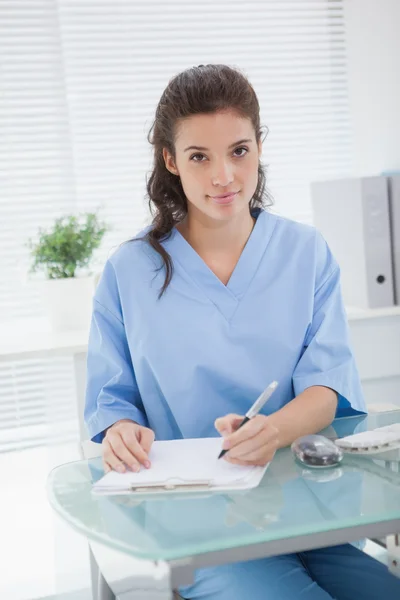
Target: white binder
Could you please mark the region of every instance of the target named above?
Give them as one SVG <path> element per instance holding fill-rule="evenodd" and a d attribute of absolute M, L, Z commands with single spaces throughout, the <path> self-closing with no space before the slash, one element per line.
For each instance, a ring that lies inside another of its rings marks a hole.
<path fill-rule="evenodd" d="M 388 183 L 386 176 L 370 177 L 316 182 L 311 185 L 311 189 L 314 224 L 325 238 L 341 268 L 341 284 L 345 304 L 350 307 L 371 308 L 394 306 L 393 272 L 392 267 Z"/>
<path fill-rule="evenodd" d="M 244 466 L 231 464 L 223 459 L 217 459 L 222 447 L 223 438 L 201 438 L 197 439 L 185 439 L 166 441 L 154 441 L 148 457 L 152 464 L 150 469 L 143 468 L 137 473 L 129 470 L 124 473 L 111 471 L 95 483 L 92 488 L 92 492 L 96 494 L 121 494 L 132 493 L 136 495 L 175 492 L 203 492 L 245 490 L 256 487 L 260 482 L 268 466 Z"/>
<path fill-rule="evenodd" d="M 400 305 L 400 173 L 398 174 L 393 174 L 388 178 L 389 182 L 389 201 L 390 211 L 391 233 L 392 256 L 394 285 L 394 298 L 395 304 Z"/>

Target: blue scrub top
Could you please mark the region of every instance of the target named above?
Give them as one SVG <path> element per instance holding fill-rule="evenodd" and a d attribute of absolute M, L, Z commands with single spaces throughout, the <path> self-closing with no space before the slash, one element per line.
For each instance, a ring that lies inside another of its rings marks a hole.
<path fill-rule="evenodd" d="M 279 386 L 261 412 L 266 415 L 277 411 L 308 387 L 318 385 L 330 387 L 338 393 L 337 417 L 366 411 L 358 374 L 349 340 L 348 326 L 341 295 L 339 267 L 322 236 L 315 228 L 280 217 L 264 210 L 254 212 L 257 219 L 251 234 L 227 285 L 223 284 L 176 229 L 163 245 L 172 258 L 174 266 L 172 281 L 160 300 L 158 295 L 164 280 L 164 269 L 156 270 L 162 263 L 158 254 L 144 241 L 132 241 L 122 245 L 107 262 L 95 294 L 88 350 L 85 419 L 92 441 L 101 442 L 104 430 L 118 420 L 128 418 L 153 429 L 157 440 L 217 436 L 214 420 L 229 413 L 245 414 L 257 397 L 272 380 L 278 380 Z"/>

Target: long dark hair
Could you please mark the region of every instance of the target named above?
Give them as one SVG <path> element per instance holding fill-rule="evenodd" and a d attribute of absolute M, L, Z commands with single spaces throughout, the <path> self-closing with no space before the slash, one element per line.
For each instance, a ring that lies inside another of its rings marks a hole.
<path fill-rule="evenodd" d="M 166 167 L 162 153 L 165 147 L 175 160 L 175 149 L 174 144 L 177 121 L 201 113 L 211 113 L 231 109 L 251 120 L 258 144 L 263 132 L 260 124 L 259 103 L 253 88 L 245 76 L 238 70 L 225 65 L 210 64 L 190 68 L 180 73 L 170 80 L 160 99 L 156 110 L 155 119 L 148 135 L 148 141 L 154 146 L 154 166 L 146 184 L 150 211 L 153 218 L 152 225 L 143 239 L 147 241 L 161 257 L 163 262 L 160 269 L 165 268 L 165 281 L 160 291 L 159 298 L 163 295 L 171 280 L 173 273 L 173 261 L 161 243 L 169 238 L 174 227 L 183 220 L 187 213 L 187 201 L 179 177 L 171 173 Z M 257 187 L 249 205 L 250 210 L 264 207 L 270 203 L 270 197 L 266 189 L 266 178 L 263 165 L 259 162 Z"/>

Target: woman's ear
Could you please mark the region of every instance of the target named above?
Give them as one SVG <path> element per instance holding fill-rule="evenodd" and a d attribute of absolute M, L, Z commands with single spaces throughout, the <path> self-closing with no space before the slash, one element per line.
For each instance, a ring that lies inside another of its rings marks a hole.
<path fill-rule="evenodd" d="M 164 160 L 167 170 L 171 172 L 173 174 L 178 176 L 179 174 L 178 170 L 176 167 L 175 162 L 172 155 L 171 154 L 166 148 L 163 148 L 163 156 Z"/>

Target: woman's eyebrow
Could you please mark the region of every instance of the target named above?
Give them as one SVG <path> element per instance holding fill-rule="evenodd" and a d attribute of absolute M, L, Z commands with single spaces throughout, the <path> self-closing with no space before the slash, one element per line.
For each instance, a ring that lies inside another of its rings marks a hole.
<path fill-rule="evenodd" d="M 206 151 L 210 150 L 209 149 L 205 147 L 197 146 L 192 145 L 184 149 L 184 152 L 191 150 Z M 236 142 L 235 142 L 229 146 L 229 149 L 233 147 L 244 143 L 248 143 L 252 141 L 251 139 L 243 139 Z"/>

